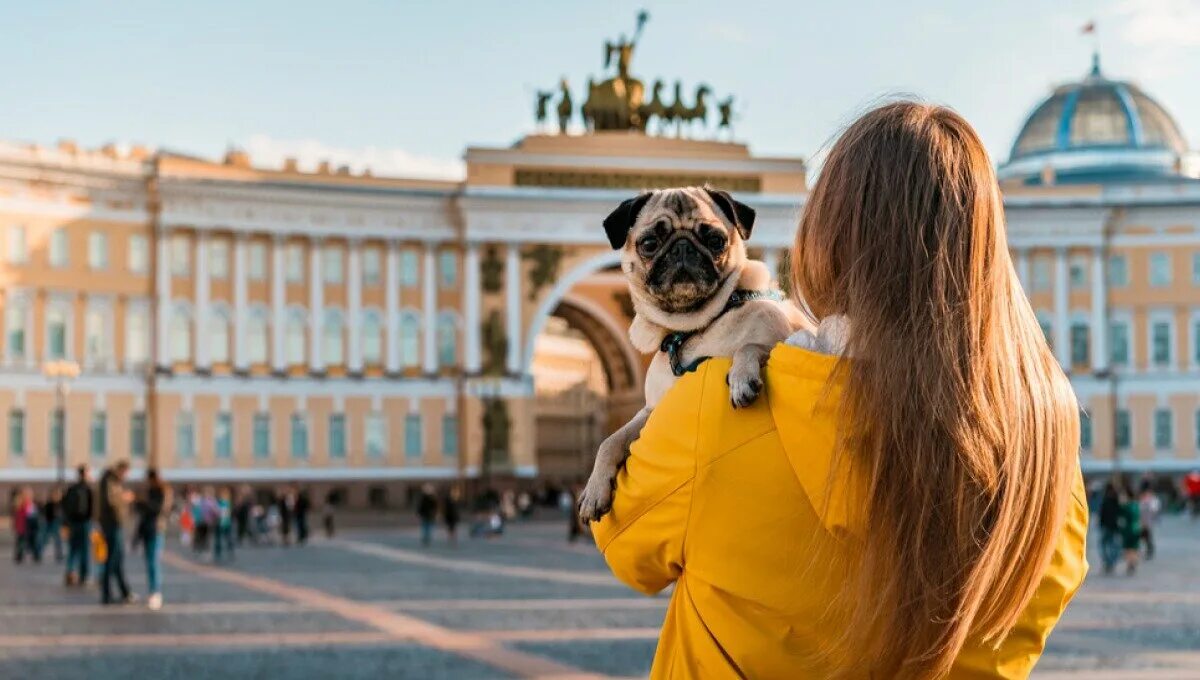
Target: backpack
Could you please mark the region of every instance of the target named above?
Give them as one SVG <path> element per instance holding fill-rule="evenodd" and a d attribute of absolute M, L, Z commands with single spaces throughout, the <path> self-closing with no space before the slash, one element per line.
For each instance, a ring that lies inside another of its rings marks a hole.
<path fill-rule="evenodd" d="M 85 490 L 77 486 L 72 486 L 68 490 L 63 502 L 65 513 L 70 520 L 75 521 L 79 521 L 88 518 L 89 512 Z"/>

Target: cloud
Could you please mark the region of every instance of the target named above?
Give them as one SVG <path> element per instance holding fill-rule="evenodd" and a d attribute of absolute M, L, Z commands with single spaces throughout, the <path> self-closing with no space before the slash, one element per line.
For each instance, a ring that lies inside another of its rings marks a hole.
<path fill-rule="evenodd" d="M 1104 31 L 1105 25 L 1117 26 L 1115 33 L 1120 41 L 1137 48 L 1138 72 L 1164 74 L 1177 72 L 1181 65 L 1181 57 L 1200 46 L 1200 4 L 1192 0 L 1115 0 L 1104 13 L 1109 21 L 1100 23 L 1100 30 Z"/>
<path fill-rule="evenodd" d="M 374 175 L 417 178 L 460 180 L 465 176 L 465 169 L 461 160 L 417 155 L 400 148 L 384 148 L 373 146 L 354 148 L 333 146 L 314 139 L 278 139 L 257 133 L 238 145 L 249 154 L 255 166 L 274 168 L 282 167 L 286 158 L 296 158 L 301 170 L 314 171 L 321 161 L 328 161 L 334 169 L 345 164 L 357 173 L 369 168 Z"/>

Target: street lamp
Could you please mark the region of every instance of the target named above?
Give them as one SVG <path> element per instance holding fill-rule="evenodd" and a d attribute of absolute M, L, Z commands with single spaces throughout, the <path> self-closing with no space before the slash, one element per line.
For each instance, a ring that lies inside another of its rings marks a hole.
<path fill-rule="evenodd" d="M 57 360 L 43 363 L 43 375 L 55 382 L 56 406 L 55 414 L 59 420 L 58 425 L 60 429 L 55 453 L 57 469 L 56 475 L 57 483 L 61 485 L 65 478 L 65 441 L 66 437 L 65 404 L 65 399 L 69 389 L 69 382 L 80 375 L 80 366 L 73 361 Z"/>

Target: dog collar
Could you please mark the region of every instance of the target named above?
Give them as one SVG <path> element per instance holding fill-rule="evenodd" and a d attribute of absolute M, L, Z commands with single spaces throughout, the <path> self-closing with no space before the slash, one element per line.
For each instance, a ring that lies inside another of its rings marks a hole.
<path fill-rule="evenodd" d="M 682 349 L 686 342 L 699 331 L 678 331 L 667 334 L 660 345 L 660 351 L 666 353 L 674 377 L 680 377 L 687 373 L 695 371 L 703 362 L 711 357 L 705 356 L 699 357 L 685 365 L 682 358 Z M 725 306 L 713 321 L 726 313 L 751 301 L 760 300 L 770 300 L 778 302 L 783 300 L 782 294 L 777 290 L 753 290 L 737 289 L 731 295 Z"/>

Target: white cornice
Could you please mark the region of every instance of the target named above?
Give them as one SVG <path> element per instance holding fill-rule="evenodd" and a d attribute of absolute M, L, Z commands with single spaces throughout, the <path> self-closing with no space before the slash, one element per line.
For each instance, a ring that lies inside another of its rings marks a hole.
<path fill-rule="evenodd" d="M 741 174 L 754 174 L 766 172 L 780 172 L 801 173 L 805 171 L 805 163 L 799 159 L 757 158 L 734 159 L 724 158 L 647 156 L 617 156 L 542 154 L 531 153 L 519 150 L 471 148 L 465 155 L 467 164 L 509 165 L 523 169 L 546 168 L 578 168 L 592 170 L 667 171 L 680 171 L 700 173 L 719 172 Z"/>

